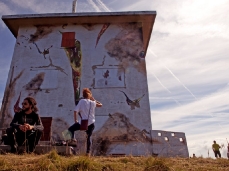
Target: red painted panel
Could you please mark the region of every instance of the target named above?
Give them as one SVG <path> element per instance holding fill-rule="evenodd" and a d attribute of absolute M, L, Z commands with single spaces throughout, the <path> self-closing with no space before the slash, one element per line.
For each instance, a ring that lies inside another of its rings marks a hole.
<path fill-rule="evenodd" d="M 75 32 L 65 32 L 63 33 L 62 34 L 62 38 L 61 47 L 66 47 L 67 48 L 71 47 L 75 47 Z"/>
<path fill-rule="evenodd" d="M 43 141 L 50 141 L 51 135 L 52 133 L 51 132 L 52 118 L 53 117 L 40 117 L 43 125 L 44 126 L 43 135 L 42 135 L 40 140 Z"/>

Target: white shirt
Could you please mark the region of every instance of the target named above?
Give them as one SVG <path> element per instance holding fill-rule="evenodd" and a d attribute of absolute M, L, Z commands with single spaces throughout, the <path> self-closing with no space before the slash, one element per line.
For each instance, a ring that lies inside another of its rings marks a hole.
<path fill-rule="evenodd" d="M 92 101 L 89 99 L 81 99 L 75 108 L 74 112 L 75 110 L 76 112 L 81 114 L 83 120 L 84 119 L 88 119 L 88 125 L 89 125 L 95 122 L 95 113 L 96 101 Z"/>

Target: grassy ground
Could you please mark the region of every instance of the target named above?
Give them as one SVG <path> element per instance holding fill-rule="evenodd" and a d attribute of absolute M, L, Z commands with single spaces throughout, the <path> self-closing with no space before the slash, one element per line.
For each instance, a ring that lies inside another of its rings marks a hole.
<path fill-rule="evenodd" d="M 229 160 L 225 159 L 217 159 L 217 160 L 209 158 L 205 159 L 205 158 L 167 158 L 140 157 L 96 157 L 74 156 L 62 156 L 58 155 L 55 151 L 50 152 L 50 153 L 43 155 L 26 154 L 22 155 L 18 155 L 8 154 L 0 155 L 0 171 L 33 171 L 31 170 L 40 171 L 222 171 L 229 171 Z"/>

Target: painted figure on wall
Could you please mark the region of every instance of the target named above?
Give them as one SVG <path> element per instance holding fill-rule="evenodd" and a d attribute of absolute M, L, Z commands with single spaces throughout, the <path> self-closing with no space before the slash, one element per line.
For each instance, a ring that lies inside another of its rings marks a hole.
<path fill-rule="evenodd" d="M 64 49 L 68 58 L 69 59 L 72 70 L 72 76 L 74 92 L 74 96 L 75 104 L 78 100 L 80 95 L 80 85 L 81 67 L 81 59 L 82 57 L 81 46 L 80 42 L 76 39 L 75 38 L 75 32 L 66 32 L 62 33 L 62 40 L 61 47 L 64 47 Z"/>

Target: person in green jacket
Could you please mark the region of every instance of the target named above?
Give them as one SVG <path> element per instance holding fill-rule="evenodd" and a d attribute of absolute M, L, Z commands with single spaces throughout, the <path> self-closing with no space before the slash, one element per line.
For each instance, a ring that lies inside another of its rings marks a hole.
<path fill-rule="evenodd" d="M 221 147 L 220 145 L 219 147 L 219 143 L 218 145 L 214 139 L 213 143 L 212 148 L 216 158 L 218 158 L 218 155 L 220 159 L 221 158 L 221 154 L 219 150 Z"/>

